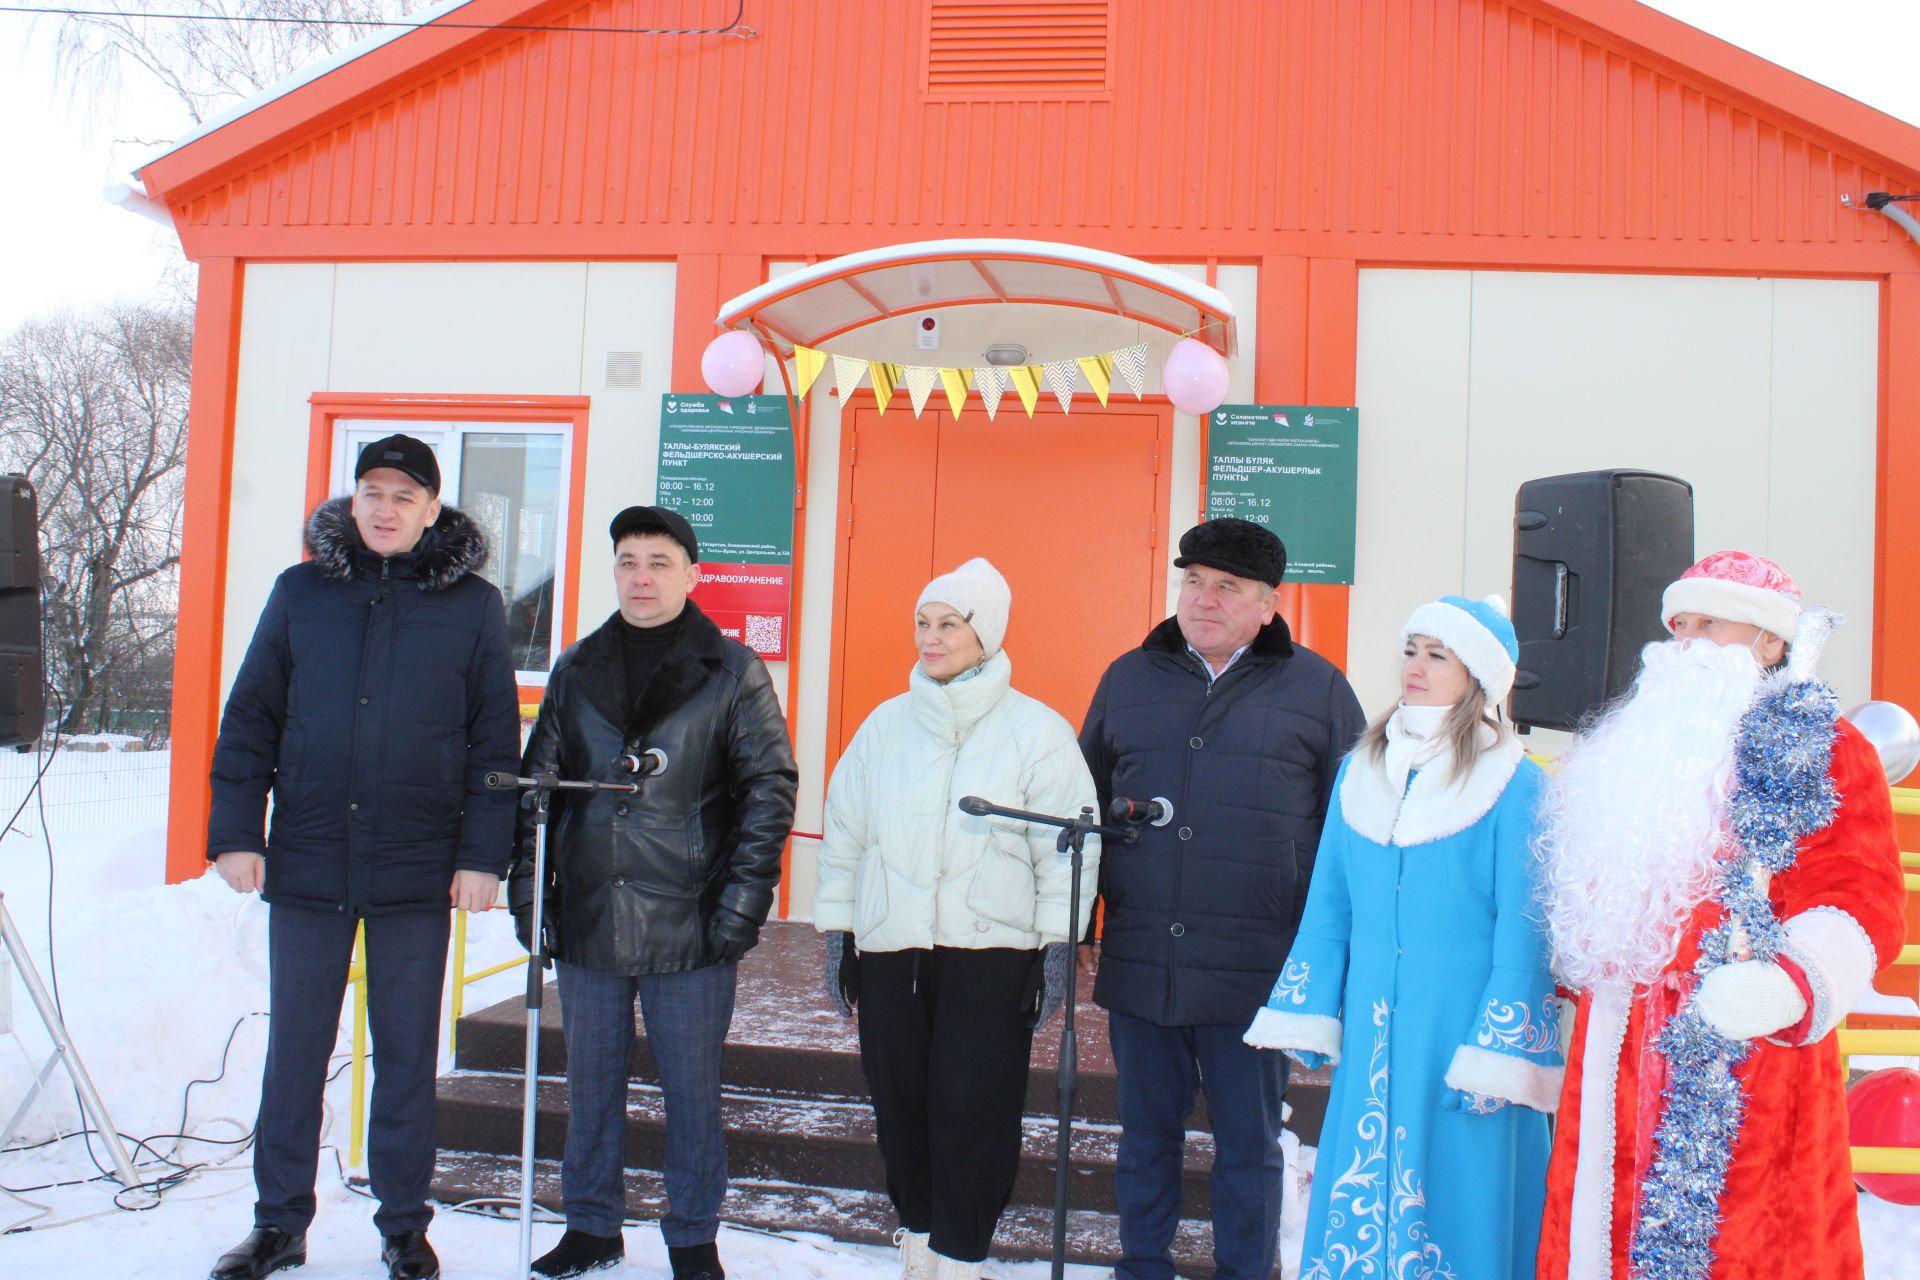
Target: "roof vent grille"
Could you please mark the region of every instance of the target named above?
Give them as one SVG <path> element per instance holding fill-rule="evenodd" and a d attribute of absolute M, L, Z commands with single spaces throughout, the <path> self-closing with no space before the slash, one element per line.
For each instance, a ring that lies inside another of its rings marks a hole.
<path fill-rule="evenodd" d="M 1112 0 L 1058 0 L 1018 3 L 978 0 L 927 0 L 927 44 L 923 90 L 933 98 L 1020 100 L 1063 98 L 1085 100 L 1111 96 Z"/>

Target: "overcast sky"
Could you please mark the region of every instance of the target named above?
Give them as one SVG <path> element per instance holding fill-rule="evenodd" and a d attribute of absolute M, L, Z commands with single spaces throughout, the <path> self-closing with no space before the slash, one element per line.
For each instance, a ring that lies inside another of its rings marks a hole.
<path fill-rule="evenodd" d="M 51 20 L 0 13 L 0 214 L 0 332 L 50 311 L 150 291 L 177 251 L 172 235 L 152 223 L 104 203 L 100 191 L 153 151 L 150 142 L 174 137 L 185 128 L 185 113 L 154 92 L 131 92 L 110 110 L 72 109 L 57 91 L 52 71 Z M 1920 46 L 1920 0 L 1657 0 L 1653 7 L 1908 121 L 1920 123 L 1920 69 L 1912 55 Z"/>

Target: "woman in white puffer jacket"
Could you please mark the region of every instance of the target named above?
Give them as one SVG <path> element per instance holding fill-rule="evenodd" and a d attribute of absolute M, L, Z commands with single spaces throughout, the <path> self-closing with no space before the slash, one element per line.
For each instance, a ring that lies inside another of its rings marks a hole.
<path fill-rule="evenodd" d="M 1016 1176 L 1032 1034 L 1062 993 L 1073 939 L 1083 934 L 1097 877 L 1098 847 L 1090 840 L 1083 865 L 1080 920 L 1069 922 L 1070 862 L 1056 850 L 1057 830 L 959 812 L 959 798 L 975 794 L 1002 805 L 1068 816 L 1096 803 L 1095 787 L 1069 722 L 1043 704 L 1010 688 L 1011 663 L 1001 648 L 1010 609 L 1010 588 L 990 563 L 977 558 L 927 584 L 915 609 L 916 662 L 906 692 L 876 707 L 850 743 L 830 780 L 814 904 L 815 927 L 827 936 L 827 990 L 843 1015 L 858 1007 L 862 1062 L 872 1096 L 889 1193 L 901 1219 L 903 1277 L 976 1278 Z"/>

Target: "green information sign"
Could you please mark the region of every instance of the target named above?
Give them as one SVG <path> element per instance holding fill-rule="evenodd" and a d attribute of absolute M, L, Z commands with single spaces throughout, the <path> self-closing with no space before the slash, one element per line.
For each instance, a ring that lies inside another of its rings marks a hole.
<path fill-rule="evenodd" d="M 1287 582 L 1352 584 L 1354 568 L 1357 489 L 1357 407 L 1228 404 L 1220 406 L 1208 418 L 1206 518 L 1237 517 L 1272 528 L 1287 548 Z"/>
<path fill-rule="evenodd" d="M 794 520 L 795 470 L 791 424 L 785 397 L 755 396 L 727 399 L 712 394 L 663 396 L 657 502 L 687 517 L 700 541 L 703 560 L 746 562 L 791 561 Z"/>
<path fill-rule="evenodd" d="M 724 633 L 772 661 L 788 657 L 796 471 L 787 400 L 780 396 L 726 397 L 670 394 L 663 397 L 657 502 L 687 518 L 700 544 L 702 579 L 691 596 Z"/>

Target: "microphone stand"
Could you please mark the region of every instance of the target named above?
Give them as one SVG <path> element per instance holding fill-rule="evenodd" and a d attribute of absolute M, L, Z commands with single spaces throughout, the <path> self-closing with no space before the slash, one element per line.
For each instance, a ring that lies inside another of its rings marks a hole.
<path fill-rule="evenodd" d="M 527 1014 L 525 1052 L 517 1276 L 524 1277 L 530 1274 L 532 1255 L 532 1221 L 534 1182 L 534 1148 L 537 1106 L 539 1026 L 544 990 L 544 971 L 548 958 L 544 919 L 547 835 L 551 798 L 556 791 L 638 793 L 639 781 L 624 783 L 562 780 L 550 769 L 535 777 L 521 777 L 505 773 L 488 773 L 484 785 L 494 790 L 524 790 L 530 795 L 535 841 L 530 949 L 525 1001 Z M 664 768 L 665 756 L 659 756 L 659 763 L 648 769 L 645 764 L 633 770 L 637 778 Z M 651 765 L 651 757 L 640 757 Z"/>
<path fill-rule="evenodd" d="M 1056 1170 L 1051 1259 L 1051 1280 L 1063 1280 L 1065 1263 L 1072 1109 L 1077 1080 L 1076 1007 L 1077 1001 L 1078 937 L 1068 938 L 1069 960 L 1057 1070 L 1058 1108 L 1056 1142 Z M 1131 844 L 1138 840 L 1138 828 L 1101 825 L 1090 806 L 1069 818 L 996 805 L 978 797 L 963 797 L 958 806 L 970 816 L 995 816 L 1061 829 L 1055 846 L 1059 852 L 1070 855 L 1071 871 L 1068 930 L 1077 931 L 1084 844 L 1089 835 L 1098 835 L 1108 842 Z"/>

